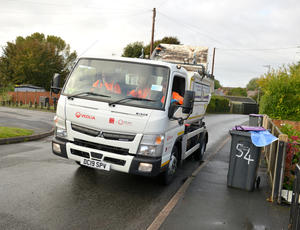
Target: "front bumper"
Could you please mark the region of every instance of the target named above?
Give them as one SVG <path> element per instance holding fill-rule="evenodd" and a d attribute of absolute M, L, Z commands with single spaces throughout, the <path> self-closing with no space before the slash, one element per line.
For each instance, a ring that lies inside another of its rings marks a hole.
<path fill-rule="evenodd" d="M 153 177 L 158 175 L 161 171 L 161 159 L 159 158 L 150 158 L 138 157 L 134 157 L 131 163 L 131 164 L 129 172 L 131 174 L 147 176 Z M 152 164 L 152 168 L 151 172 L 144 172 L 139 170 L 139 167 L 140 163 L 145 163 Z"/>
<path fill-rule="evenodd" d="M 52 141 L 52 150 L 55 155 L 65 158 L 77 161 L 80 161 L 81 158 L 94 159 L 95 154 L 101 155 L 101 159 L 95 159 L 98 160 L 102 160 L 110 164 L 111 164 L 111 169 L 117 171 L 138 175 L 154 177 L 161 173 L 166 167 L 161 168 L 161 158 L 153 158 L 137 156 L 129 155 L 124 155 L 102 151 L 101 150 L 88 148 L 87 147 L 77 146 L 70 142 L 66 140 L 55 137 Z M 152 170 L 149 172 L 139 170 L 140 163 L 145 163 L 152 164 Z M 74 150 L 85 154 L 81 156 L 77 155 L 73 155 Z M 60 151 L 55 151 L 54 144 L 59 145 L 60 147 Z M 119 165 L 122 163 L 124 165 Z"/>
<path fill-rule="evenodd" d="M 69 159 L 68 158 L 66 149 L 66 145 L 67 141 L 63 139 L 60 139 L 55 137 L 54 139 L 53 137 L 52 144 L 52 151 L 55 155 L 65 158 Z M 55 151 L 54 147 L 53 149 L 54 144 L 58 144 L 60 147 L 60 152 L 56 151 Z"/>

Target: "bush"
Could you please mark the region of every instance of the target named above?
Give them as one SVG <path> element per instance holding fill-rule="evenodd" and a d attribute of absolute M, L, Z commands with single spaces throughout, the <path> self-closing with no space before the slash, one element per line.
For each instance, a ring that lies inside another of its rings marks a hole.
<path fill-rule="evenodd" d="M 296 164 L 299 164 L 300 158 L 300 132 L 293 128 L 293 126 L 288 124 L 286 124 L 281 127 L 281 131 L 286 134 L 287 134 L 289 138 L 289 142 L 287 145 L 286 155 L 285 164 L 285 168 L 284 179 L 283 188 L 285 189 L 292 190 L 295 177 L 295 174 Z"/>
<path fill-rule="evenodd" d="M 14 89 L 13 85 L 9 84 L 11 85 L 9 85 L 5 87 L 0 88 L 0 101 L 9 101 L 11 100 L 11 96 L 7 94 L 9 93 L 7 92 L 13 91 Z"/>
<path fill-rule="evenodd" d="M 247 90 L 244 88 L 239 87 L 237 88 L 233 88 L 229 89 L 229 91 L 227 93 L 228 96 L 242 96 L 247 97 Z"/>
<path fill-rule="evenodd" d="M 230 108 L 229 104 L 229 100 L 228 99 L 221 96 L 214 95 L 213 94 L 210 102 L 207 108 L 207 112 L 212 112 L 210 113 L 219 112 L 229 112 Z"/>
<path fill-rule="evenodd" d="M 292 65 L 287 68 L 281 68 L 277 71 L 273 71 L 260 78 L 258 82 L 262 89 L 264 94 L 261 99 L 260 104 L 260 114 L 266 114 L 275 119 L 287 120 L 300 121 L 300 64 L 297 65 Z"/>

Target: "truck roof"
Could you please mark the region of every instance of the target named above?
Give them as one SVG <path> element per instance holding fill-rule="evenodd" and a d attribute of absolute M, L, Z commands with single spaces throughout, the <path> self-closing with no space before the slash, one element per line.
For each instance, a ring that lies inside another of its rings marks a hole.
<path fill-rule="evenodd" d="M 82 59 L 96 59 L 105 60 L 118 61 L 136 63 L 146 64 L 164 66 L 169 67 L 172 71 L 176 71 L 184 73 L 188 72 L 183 68 L 177 68 L 178 65 L 173 63 L 164 62 L 164 61 L 155 60 L 147 59 L 135 58 L 121 57 L 117 57 L 111 56 L 107 57 L 103 56 L 104 57 L 94 56 L 82 56 L 84 57 L 80 57 L 79 60 Z"/>

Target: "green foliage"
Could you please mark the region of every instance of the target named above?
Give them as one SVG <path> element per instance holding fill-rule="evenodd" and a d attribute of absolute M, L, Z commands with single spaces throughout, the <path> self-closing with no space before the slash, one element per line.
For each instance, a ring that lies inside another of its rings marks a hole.
<path fill-rule="evenodd" d="M 258 78 L 254 78 L 250 80 L 246 87 L 248 91 L 249 90 L 254 90 L 258 89 L 259 85 L 258 84 Z"/>
<path fill-rule="evenodd" d="M 214 82 L 214 89 L 218 89 L 222 87 L 219 81 L 220 80 L 215 79 Z"/>
<path fill-rule="evenodd" d="M 137 58 L 141 56 L 142 52 L 142 48 L 144 48 L 144 55 L 150 55 L 150 44 L 149 44 L 145 46 L 144 47 L 143 42 L 137 42 L 139 41 L 128 44 L 128 45 L 124 48 L 122 56 L 125 57 L 135 57 Z M 180 44 L 180 41 L 175 37 L 164 37 L 163 39 L 154 41 L 154 42 L 153 49 L 161 43 L 170 44 Z"/>
<path fill-rule="evenodd" d="M 124 48 L 122 56 L 125 57 L 133 57 L 137 58 L 141 56 L 143 47 L 144 47 L 142 42 L 134 42 L 129 44 Z"/>
<path fill-rule="evenodd" d="M 293 126 L 289 124 L 285 124 L 281 126 L 280 129 L 282 133 L 287 134 L 290 140 L 292 140 L 292 137 L 300 137 L 300 132 L 298 131 L 294 128 L 293 127 Z"/>
<path fill-rule="evenodd" d="M 247 92 L 245 88 L 237 87 L 239 88 L 231 88 L 227 93 L 228 96 L 242 96 L 247 97 Z"/>
<path fill-rule="evenodd" d="M 260 113 L 266 114 L 275 119 L 289 120 L 300 121 L 300 65 L 292 65 L 287 68 L 283 67 L 276 71 L 274 70 L 266 75 L 259 79 L 259 84 L 262 89 L 264 94 L 261 99 L 260 104 Z"/>
<path fill-rule="evenodd" d="M 213 113 L 218 112 L 222 113 L 225 112 L 229 112 L 230 108 L 229 104 L 229 100 L 228 99 L 221 96 L 216 95 L 212 95 L 211 100 L 207 108 L 207 112 Z"/>
<path fill-rule="evenodd" d="M 0 90 L 0 100 L 3 101 L 9 101 L 11 100 L 11 96 L 7 94 L 9 93 L 8 92 L 12 91 L 14 90 L 14 86 L 10 84 L 5 87 L 2 87 Z"/>
<path fill-rule="evenodd" d="M 10 84 L 31 84 L 49 89 L 51 80 L 55 72 L 56 73 L 60 73 L 63 78 L 66 77 L 70 70 L 70 65 L 73 63 L 77 56 L 76 52 L 70 52 L 70 47 L 66 42 L 59 37 L 50 35 L 46 37 L 41 33 L 35 33 L 25 38 L 18 36 L 15 42 L 7 42 L 7 45 L 3 49 L 3 54 L 0 60 L 0 86 L 4 87 Z"/>

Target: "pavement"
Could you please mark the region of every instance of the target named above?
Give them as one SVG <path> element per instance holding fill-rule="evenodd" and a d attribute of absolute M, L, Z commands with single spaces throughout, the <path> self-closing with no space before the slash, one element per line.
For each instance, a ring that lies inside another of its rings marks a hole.
<path fill-rule="evenodd" d="M 0 145 L 5 144 L 9 144 L 28 141 L 36 140 L 52 135 L 54 132 L 54 125 L 53 118 L 56 113 L 33 110 L 22 109 L 6 107 L 0 106 L 0 126 L 11 127 L 15 127 L 19 128 L 30 129 L 34 131 L 33 135 L 17 137 L 9 138 L 4 138 L 0 139 Z"/>
<path fill-rule="evenodd" d="M 183 229 L 188 230 L 192 229 L 211 230 L 227 229 L 230 230 L 263 230 L 270 229 L 275 230 L 288 229 L 289 215 L 290 207 L 268 202 L 271 193 L 268 175 L 266 165 L 262 155 L 258 174 L 261 178 L 260 187 L 252 192 L 227 187 L 227 176 L 229 161 L 231 139 L 227 138 L 225 145 L 214 154 L 198 171 L 194 176 L 186 190 L 172 210 L 167 216 L 163 223 L 156 229 L 165 230 L 179 230 Z"/>

